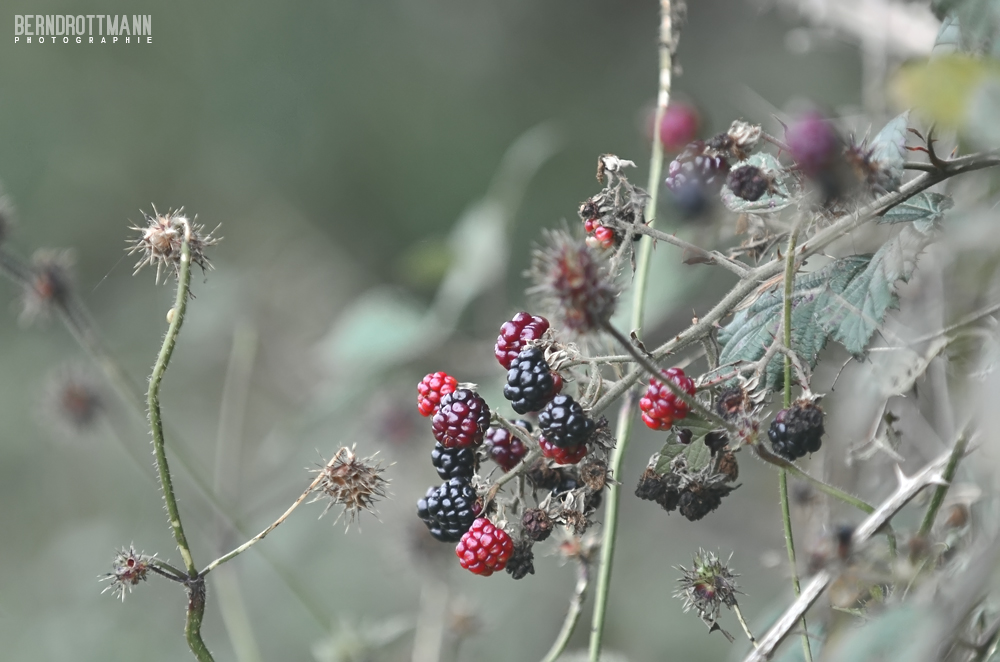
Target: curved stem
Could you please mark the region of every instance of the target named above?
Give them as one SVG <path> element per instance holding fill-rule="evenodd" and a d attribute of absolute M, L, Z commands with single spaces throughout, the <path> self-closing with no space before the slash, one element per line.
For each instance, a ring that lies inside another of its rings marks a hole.
<path fill-rule="evenodd" d="M 616 480 L 609 488 L 604 537 L 601 547 L 598 581 L 589 647 L 589 662 L 599 662 L 618 522 L 621 469 L 629 441 L 635 410 L 635 398 L 625 397 L 622 403 L 616 430 L 617 443 L 611 457 L 610 468 Z M 663 163 L 663 148 L 660 138 L 660 125 L 669 102 L 673 64 L 674 34 L 671 0 L 660 0 L 659 59 L 659 86 L 655 116 L 648 186 L 649 197 L 645 211 L 649 224 L 653 226 Z M 631 329 L 641 331 L 644 315 L 645 293 L 648 281 L 653 242 L 648 237 L 641 240 L 635 275 L 631 320 Z M 630 383 L 625 385 L 619 393 L 624 393 L 630 387 Z M 635 369 L 632 374 L 642 372 Z"/>
<path fill-rule="evenodd" d="M 169 522 L 189 576 L 194 578 L 198 574 L 190 550 L 182 524 L 165 452 L 163 426 L 159 401 L 159 390 L 162 379 L 170 360 L 185 314 L 189 291 L 190 277 L 190 250 L 189 237 L 185 236 L 182 246 L 176 298 L 173 309 L 173 316 L 150 378 L 147 399 L 148 410 L 158 473 L 169 518 Z"/>
<path fill-rule="evenodd" d="M 205 606 L 205 587 L 203 578 L 199 578 L 188 584 L 188 605 L 185 626 L 185 634 L 189 647 L 199 662 L 214 662 L 213 658 L 201 636 L 200 630 L 203 619 Z"/>
<path fill-rule="evenodd" d="M 579 619 L 589 583 L 589 563 L 582 560 L 578 563 L 577 580 L 567 613 L 559 634 L 542 662 L 555 662 L 565 650 Z"/>

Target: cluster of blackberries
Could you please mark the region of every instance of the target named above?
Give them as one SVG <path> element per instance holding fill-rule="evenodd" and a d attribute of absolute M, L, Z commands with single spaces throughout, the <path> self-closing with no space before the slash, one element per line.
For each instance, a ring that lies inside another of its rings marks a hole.
<path fill-rule="evenodd" d="M 710 471 L 704 470 L 694 473 L 689 472 L 683 462 L 675 462 L 667 473 L 660 475 L 652 467 L 648 467 L 642 475 L 636 488 L 635 493 L 638 498 L 655 502 L 669 513 L 676 509 L 690 521 L 697 521 L 720 506 L 723 499 L 739 486 L 730 484 L 738 478 L 738 465 L 733 451 L 725 450 L 720 452 L 714 452 Z"/>
<path fill-rule="evenodd" d="M 808 400 L 800 400 L 787 409 L 782 409 L 777 413 L 768 430 L 768 435 L 775 453 L 790 460 L 794 460 L 819 450 L 821 446 L 821 438 L 824 433 L 824 412 L 818 405 Z"/>

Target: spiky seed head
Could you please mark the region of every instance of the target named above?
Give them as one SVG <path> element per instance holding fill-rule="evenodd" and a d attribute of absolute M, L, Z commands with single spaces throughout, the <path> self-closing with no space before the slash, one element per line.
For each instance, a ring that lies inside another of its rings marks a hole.
<path fill-rule="evenodd" d="M 552 309 L 555 316 L 564 328 L 579 334 L 583 334 L 597 330 L 608 321 L 614 312 L 618 291 L 599 256 L 584 240 L 575 238 L 565 231 L 550 231 L 545 234 L 547 245 L 535 251 L 530 275 L 535 283 L 528 293 L 538 296 L 546 306 Z"/>
<path fill-rule="evenodd" d="M 60 369 L 51 376 L 44 390 L 39 413 L 44 422 L 53 424 L 59 431 L 68 435 L 84 435 L 94 430 L 105 411 L 106 404 L 104 395 L 98 382 L 85 370 L 76 366 L 68 366 Z"/>
<path fill-rule="evenodd" d="M 102 592 L 112 591 L 113 595 L 124 601 L 125 594 L 130 592 L 140 582 L 146 580 L 153 559 L 156 555 L 149 556 L 135 550 L 131 544 L 128 548 L 123 548 L 116 553 L 112 565 L 112 572 L 108 573 L 102 577 L 100 581 L 109 581 L 110 583 Z"/>
<path fill-rule="evenodd" d="M 730 569 L 727 562 L 723 562 L 713 553 L 700 549 L 694 558 L 691 568 L 677 567 L 683 574 L 678 580 L 679 588 L 674 595 L 684 601 L 684 611 L 696 610 L 699 616 L 709 627 L 713 626 L 718 618 L 723 605 L 730 609 L 737 604 L 736 596 L 740 591 L 735 579 L 739 576 Z"/>
<path fill-rule="evenodd" d="M 323 499 L 330 500 L 320 517 L 336 504 L 344 507 L 336 521 L 346 515 L 346 523 L 348 527 L 365 509 L 378 517 L 374 506 L 377 500 L 386 496 L 387 480 L 380 475 L 385 469 L 373 457 L 358 458 L 353 448 L 342 447 L 330 461 L 314 472 L 321 474 L 312 491 L 316 495 L 310 503 Z"/>
<path fill-rule="evenodd" d="M 186 236 L 190 247 L 191 262 L 201 267 L 204 272 L 213 268 L 204 252 L 207 247 L 217 244 L 221 239 L 213 236 L 214 231 L 205 233 L 203 225 L 197 223 L 182 212 L 183 208 L 171 210 L 164 214 L 159 213 L 154 206 L 152 215 L 142 211 L 146 225 L 134 225 L 130 228 L 139 233 L 139 237 L 128 241 L 129 245 L 126 249 L 129 255 L 139 254 L 140 260 L 136 263 L 134 273 L 138 273 L 145 265 L 156 266 L 156 282 L 159 283 L 164 269 L 171 271 L 176 278 L 179 274 L 183 242 Z"/>
<path fill-rule="evenodd" d="M 45 319 L 56 310 L 66 310 L 72 287 L 72 269 L 74 261 L 71 250 L 40 249 L 33 255 L 30 270 L 24 282 L 21 296 L 22 306 L 21 323 L 29 323 L 37 319 Z"/>

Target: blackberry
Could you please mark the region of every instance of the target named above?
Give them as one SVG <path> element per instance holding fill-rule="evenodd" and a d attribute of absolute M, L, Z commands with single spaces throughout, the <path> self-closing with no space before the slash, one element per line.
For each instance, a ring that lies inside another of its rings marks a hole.
<path fill-rule="evenodd" d="M 531 542 L 521 542 L 515 544 L 513 551 L 508 561 L 505 569 L 511 575 L 513 579 L 518 580 L 529 574 L 534 574 L 533 559 L 534 557 Z"/>
<path fill-rule="evenodd" d="M 828 120 L 820 112 L 810 111 L 801 116 L 786 129 L 785 138 L 790 154 L 804 174 L 811 177 L 816 177 L 833 165 L 839 156 L 843 146 L 840 138 Z"/>
<path fill-rule="evenodd" d="M 824 412 L 819 406 L 809 401 L 798 401 L 789 408 L 781 410 L 777 413 L 769 428 L 768 433 L 774 452 L 790 460 L 794 460 L 819 450 L 821 446 L 821 438 L 824 432 Z"/>
<path fill-rule="evenodd" d="M 659 138 L 666 152 L 676 152 L 682 149 L 688 142 L 694 138 L 701 123 L 697 109 L 690 105 L 682 102 L 671 102 L 667 107 L 661 119 L 659 129 Z"/>
<path fill-rule="evenodd" d="M 704 142 L 699 140 L 689 143 L 685 149 L 670 163 L 665 183 L 668 189 L 677 194 L 691 184 L 696 184 L 706 191 L 717 192 L 721 187 L 729 170 L 729 164 L 725 157 L 719 155 L 709 148 Z"/>
<path fill-rule="evenodd" d="M 488 576 L 505 568 L 514 551 L 513 541 L 505 531 L 495 526 L 487 518 L 477 518 L 470 527 L 461 537 L 456 549 L 456 553 L 462 566 L 477 575 Z"/>
<path fill-rule="evenodd" d="M 677 508 L 681 495 L 678 489 L 680 482 L 679 477 L 675 474 L 658 475 L 652 467 L 647 467 L 640 479 L 634 494 L 640 499 L 657 502 L 668 513 Z"/>
<path fill-rule="evenodd" d="M 549 327 L 549 321 L 543 317 L 534 316 L 526 312 L 520 312 L 509 321 L 502 325 L 495 347 L 495 356 L 499 362 L 505 369 L 509 369 L 527 341 L 539 339 Z"/>
<path fill-rule="evenodd" d="M 443 396 L 456 390 L 458 386 L 458 380 L 444 372 L 437 372 L 426 375 L 418 385 L 418 409 L 421 415 L 425 417 L 429 416 L 436 412 Z"/>
<path fill-rule="evenodd" d="M 582 444 L 575 446 L 561 447 L 553 444 L 543 437 L 539 437 L 539 445 L 543 456 L 563 465 L 575 464 L 582 460 L 587 454 L 588 450 L 586 445 Z"/>
<path fill-rule="evenodd" d="M 457 542 L 473 523 L 481 508 L 477 501 L 477 493 L 467 478 L 450 478 L 439 486 L 429 488 L 425 497 L 417 502 L 417 516 L 425 523 L 433 537 L 443 542 Z"/>
<path fill-rule="evenodd" d="M 691 521 L 697 521 L 720 506 L 723 498 L 729 494 L 734 488 L 724 485 L 705 486 L 696 483 L 689 486 L 680 496 L 678 503 L 678 509 L 681 515 Z"/>
<path fill-rule="evenodd" d="M 546 540 L 551 534 L 553 527 L 553 523 L 551 519 L 545 511 L 540 509 L 527 509 L 522 516 L 522 525 L 525 535 L 532 540 L 539 542 Z"/>
<path fill-rule="evenodd" d="M 507 383 L 503 390 L 504 397 L 511 401 L 511 408 L 520 415 L 541 410 L 552 397 L 561 389 L 562 381 L 560 377 L 551 371 L 541 349 L 537 347 L 530 347 L 520 352 L 508 370 Z"/>
<path fill-rule="evenodd" d="M 731 171 L 727 177 L 726 186 L 738 197 L 748 201 L 757 201 L 767 192 L 770 186 L 770 180 L 759 167 L 746 165 Z"/>
<path fill-rule="evenodd" d="M 474 391 L 467 389 L 459 389 L 445 395 L 441 398 L 439 407 L 432 420 L 432 432 L 437 441 L 448 448 L 480 445 L 490 422 L 490 410 L 486 402 Z"/>
<path fill-rule="evenodd" d="M 668 430 L 672 427 L 673 423 L 686 417 L 689 411 L 688 405 L 675 395 L 673 391 L 661 379 L 653 378 L 649 382 L 647 393 L 639 400 L 639 407 L 642 413 L 642 419 L 647 426 L 654 430 Z M 693 380 L 687 377 L 682 369 L 675 367 L 662 371 L 665 379 L 669 380 L 681 390 L 691 396 L 695 395 L 695 386 Z"/>
<path fill-rule="evenodd" d="M 550 444 L 560 448 L 576 447 L 586 443 L 596 429 L 596 423 L 585 414 L 581 405 L 568 395 L 561 394 L 555 396 L 538 415 L 538 423 L 545 438 Z"/>
<path fill-rule="evenodd" d="M 452 478 L 470 478 L 476 471 L 477 459 L 474 449 L 470 447 L 461 447 L 449 448 L 437 443 L 431 453 L 431 460 L 439 476 L 443 479 L 448 480 Z"/>
<path fill-rule="evenodd" d="M 505 427 L 489 427 L 486 434 L 484 445 L 488 455 L 506 473 L 515 467 L 527 453 L 527 450 L 522 442 Z M 523 427 L 526 431 L 531 432 L 532 428 L 528 421 L 516 420 L 513 424 Z"/>

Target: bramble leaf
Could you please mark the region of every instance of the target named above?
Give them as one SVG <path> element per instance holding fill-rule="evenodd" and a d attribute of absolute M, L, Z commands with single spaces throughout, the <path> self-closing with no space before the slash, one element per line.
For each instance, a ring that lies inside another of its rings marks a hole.
<path fill-rule="evenodd" d="M 669 471 L 670 464 L 677 455 L 684 455 L 690 470 L 697 471 L 706 466 L 711 460 L 711 452 L 704 441 L 706 435 L 717 429 L 713 424 L 693 414 L 680 421 L 675 422 L 674 426 L 671 430 L 670 437 L 661 449 L 659 459 L 654 469 L 659 474 L 663 474 Z M 692 441 L 688 444 L 682 444 L 677 439 L 677 432 L 682 429 L 689 429 L 692 433 Z"/>
<path fill-rule="evenodd" d="M 878 162 L 881 168 L 888 177 L 890 183 L 885 190 L 893 191 L 898 190 L 904 171 L 905 149 L 909 112 L 906 111 L 889 122 L 883 128 L 873 139 L 871 143 L 873 160 Z"/>
<path fill-rule="evenodd" d="M 859 255 L 842 258 L 814 272 L 797 275 L 792 298 L 792 347 L 803 361 L 814 368 L 819 354 L 831 337 L 855 355 L 861 354 L 888 311 L 896 302 L 895 288 L 897 281 L 907 281 L 915 268 L 917 256 L 931 242 L 931 237 L 913 226 L 908 226 L 873 255 Z M 719 363 L 725 365 L 740 361 L 753 362 L 761 359 L 780 332 L 783 313 L 783 290 L 780 283 L 761 293 L 750 305 L 736 313 L 730 323 L 719 331 L 719 341 L 723 346 Z M 782 359 L 768 361 L 762 381 L 767 388 L 776 389 L 782 382 Z"/>
<path fill-rule="evenodd" d="M 922 192 L 892 208 L 877 220 L 879 224 L 913 223 L 915 228 L 926 235 L 933 227 L 935 222 L 942 217 L 945 212 L 953 207 L 953 201 L 949 196 L 932 192 Z"/>

